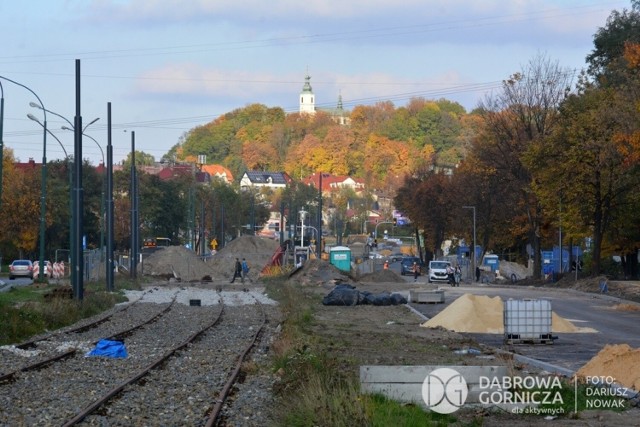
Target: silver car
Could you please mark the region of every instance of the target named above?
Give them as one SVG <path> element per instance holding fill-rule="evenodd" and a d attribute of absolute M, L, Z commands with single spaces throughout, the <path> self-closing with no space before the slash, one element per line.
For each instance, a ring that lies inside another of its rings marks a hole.
<path fill-rule="evenodd" d="M 17 277 L 27 277 L 33 280 L 33 263 L 29 260 L 14 260 L 9 267 L 9 276 L 10 280 L 11 280 Z"/>

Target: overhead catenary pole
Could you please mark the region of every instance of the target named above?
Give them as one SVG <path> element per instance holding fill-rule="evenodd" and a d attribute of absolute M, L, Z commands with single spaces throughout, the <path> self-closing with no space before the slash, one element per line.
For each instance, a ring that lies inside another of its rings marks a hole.
<path fill-rule="evenodd" d="M 73 238 L 72 261 L 72 286 L 74 298 L 80 301 L 83 300 L 83 276 L 84 272 L 83 245 L 83 191 L 82 168 L 82 127 L 81 104 L 80 67 L 80 60 L 76 58 L 75 65 L 76 78 L 75 82 L 76 98 L 76 112 L 74 120 L 74 183 L 73 206 Z"/>
<path fill-rule="evenodd" d="M 318 258 L 322 257 L 321 256 L 322 244 L 322 208 L 323 210 L 322 201 L 322 172 L 320 172 L 319 177 L 318 200 L 318 205 L 317 220 L 316 253 Z"/>
<path fill-rule="evenodd" d="M 131 131 L 131 155 L 130 178 L 131 182 L 130 185 L 131 189 L 130 193 L 131 213 L 131 239 L 130 246 L 131 244 L 130 255 L 130 277 L 135 280 L 137 277 L 137 270 L 138 254 L 137 250 L 138 246 L 138 223 L 137 200 L 137 177 L 135 161 L 135 132 Z"/>
<path fill-rule="evenodd" d="M 111 104 L 109 101 L 107 104 L 107 178 L 106 205 L 106 288 L 108 292 L 114 292 L 114 262 L 113 258 L 114 254 L 114 237 L 113 233 L 114 229 L 113 187 L 113 158 L 112 135 L 111 108 Z"/>

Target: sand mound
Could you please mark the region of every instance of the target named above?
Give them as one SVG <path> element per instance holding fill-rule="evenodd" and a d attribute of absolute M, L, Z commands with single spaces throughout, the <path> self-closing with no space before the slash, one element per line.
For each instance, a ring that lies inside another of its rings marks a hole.
<path fill-rule="evenodd" d="M 618 304 L 612 307 L 614 309 L 612 310 L 621 311 L 640 311 L 640 306 L 632 304 L 626 303 L 621 303 L 623 304 Z"/>
<path fill-rule="evenodd" d="M 640 364 L 640 349 L 633 349 L 627 344 L 621 344 L 617 345 L 607 345 L 575 374 L 579 377 L 594 376 L 609 376 L 614 378 L 616 382 L 625 387 L 634 389 L 640 392 L 640 373 L 637 369 Z"/>
<path fill-rule="evenodd" d="M 378 272 L 368 273 L 363 275 L 358 278 L 362 282 L 370 282 L 368 283 L 377 282 L 383 282 L 402 283 L 406 281 L 396 273 L 390 270 L 384 270 L 384 269 Z"/>
<path fill-rule="evenodd" d="M 458 332 L 500 334 L 504 333 L 504 322 L 503 315 L 504 305 L 502 299 L 498 296 L 491 298 L 487 296 L 481 296 L 469 294 L 463 294 L 445 309 L 429 320 L 420 325 L 424 327 L 441 327 Z M 552 332 L 559 333 L 592 333 L 597 331 L 591 328 L 583 328 L 577 327 L 571 322 L 552 312 Z"/>
<path fill-rule="evenodd" d="M 487 296 L 478 296 L 470 294 L 463 294 L 444 310 L 434 317 L 421 325 L 425 327 L 441 327 L 458 332 L 481 333 L 503 333 L 503 303 L 500 297 L 491 298 Z"/>

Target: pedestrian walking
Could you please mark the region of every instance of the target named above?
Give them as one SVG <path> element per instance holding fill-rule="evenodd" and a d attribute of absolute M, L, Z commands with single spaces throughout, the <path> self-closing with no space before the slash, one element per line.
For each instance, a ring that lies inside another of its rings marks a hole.
<path fill-rule="evenodd" d="M 479 266 L 476 266 L 475 273 L 476 278 L 476 282 L 478 282 L 480 281 L 480 277 L 481 273 Z"/>
<path fill-rule="evenodd" d="M 243 284 L 245 279 L 245 278 L 249 278 L 250 281 L 253 282 L 252 281 L 248 276 L 249 270 L 250 270 L 245 258 L 243 258 L 242 260 L 241 267 L 242 273 L 241 279 Z"/>
<path fill-rule="evenodd" d="M 240 261 L 239 258 L 236 258 L 234 266 L 234 274 L 232 279 L 230 283 L 234 283 L 235 279 L 240 278 L 243 282 L 242 271 L 242 266 Z"/>
<path fill-rule="evenodd" d="M 412 269 L 414 276 L 414 282 L 417 282 L 417 279 L 420 274 L 420 266 L 416 263 L 418 262 L 414 262 L 413 265 Z"/>

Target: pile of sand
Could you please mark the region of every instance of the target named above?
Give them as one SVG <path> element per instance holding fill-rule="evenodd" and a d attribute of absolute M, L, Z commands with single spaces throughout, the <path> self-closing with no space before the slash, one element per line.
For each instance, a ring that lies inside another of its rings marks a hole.
<path fill-rule="evenodd" d="M 613 310 L 620 311 L 640 311 L 640 306 L 633 304 L 626 303 L 622 303 L 616 305 L 612 307 Z"/>
<path fill-rule="evenodd" d="M 503 315 L 504 305 L 502 299 L 498 296 L 491 298 L 487 296 L 481 296 L 469 294 L 463 294 L 445 309 L 429 320 L 420 325 L 424 327 L 441 327 L 458 332 L 500 334 L 504 333 L 504 322 Z M 552 312 L 552 332 L 559 333 L 592 333 L 597 331 L 591 328 L 583 328 L 577 327 L 571 322 Z"/>
<path fill-rule="evenodd" d="M 582 378 L 589 376 L 598 376 L 613 377 L 617 383 L 625 387 L 634 389 L 640 392 L 640 374 L 637 369 L 640 364 L 640 349 L 633 349 L 627 344 L 621 344 L 617 345 L 607 345 L 595 356 L 590 361 L 577 371 L 576 375 Z"/>
<path fill-rule="evenodd" d="M 424 327 L 441 327 L 458 332 L 481 333 L 503 333 L 503 302 L 499 296 L 491 298 L 487 296 L 478 296 L 470 294 L 463 294 L 437 315 L 426 322 L 420 325 Z"/>

